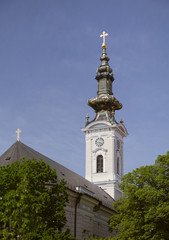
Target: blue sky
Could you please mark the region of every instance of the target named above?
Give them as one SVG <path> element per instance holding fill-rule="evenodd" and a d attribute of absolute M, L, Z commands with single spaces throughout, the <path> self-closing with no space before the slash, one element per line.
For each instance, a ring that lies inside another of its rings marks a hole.
<path fill-rule="evenodd" d="M 123 120 L 129 134 L 124 143 L 124 167 L 125 173 L 143 165 L 152 165 L 159 154 L 165 154 L 169 149 L 169 37 L 169 0 L 163 0 L 87 0 L 83 1 L 75 0 L 31 0 L 27 1 L 19 0 L 0 0 L 0 7 L 0 127 L 0 155 L 16 141 L 16 128 L 22 129 L 21 139 L 22 142 L 83 176 L 85 171 L 85 137 L 81 129 L 85 123 L 85 117 L 87 112 L 92 119 L 95 113 L 87 104 L 87 99 L 96 96 L 97 84 L 95 77 L 96 68 L 100 65 L 101 47 L 102 41 L 99 36 L 104 30 L 109 33 L 107 40 L 107 53 L 110 59 L 109 63 L 114 72 L 115 80 L 113 84 L 113 91 L 115 96 L 123 105 L 123 109 L 116 112 L 116 121 Z"/>

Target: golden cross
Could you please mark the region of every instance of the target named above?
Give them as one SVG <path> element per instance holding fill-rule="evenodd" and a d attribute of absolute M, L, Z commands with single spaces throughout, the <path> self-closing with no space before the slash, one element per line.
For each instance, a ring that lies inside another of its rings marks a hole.
<path fill-rule="evenodd" d="M 20 141 L 20 136 L 21 130 L 18 128 L 16 132 L 17 134 L 17 141 Z"/>
<path fill-rule="evenodd" d="M 105 33 L 105 31 L 102 32 L 104 33 L 99 36 L 102 37 L 103 37 L 103 44 L 101 45 L 106 45 L 105 41 L 105 37 L 108 36 L 108 33 Z"/>

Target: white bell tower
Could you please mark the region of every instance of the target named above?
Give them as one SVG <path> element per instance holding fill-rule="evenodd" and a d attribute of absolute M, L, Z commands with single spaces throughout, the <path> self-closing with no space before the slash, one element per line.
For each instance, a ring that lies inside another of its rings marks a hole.
<path fill-rule="evenodd" d="M 96 114 L 95 118 L 91 121 L 89 121 L 89 116 L 86 117 L 87 121 L 85 126 L 82 130 L 86 135 L 86 179 L 98 185 L 116 200 L 123 195 L 118 186 L 121 181 L 123 174 L 123 138 L 128 135 L 127 131 L 122 121 L 116 123 L 115 116 L 115 110 L 118 110 L 122 108 L 122 104 L 115 98 L 112 92 L 112 83 L 114 80 L 112 69 L 110 68 L 108 63 L 109 59 L 106 53 L 106 49 L 105 36 L 109 35 L 104 33 L 100 36 L 103 37 L 103 40 L 102 48 L 103 52 L 101 58 L 101 66 L 97 70 L 96 80 L 98 81 L 98 86 L 97 97 L 88 100 L 88 105 L 92 107 L 95 110 Z"/>

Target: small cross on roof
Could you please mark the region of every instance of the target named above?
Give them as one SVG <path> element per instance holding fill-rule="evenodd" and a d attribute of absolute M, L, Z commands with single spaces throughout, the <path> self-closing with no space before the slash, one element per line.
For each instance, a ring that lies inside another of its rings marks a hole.
<path fill-rule="evenodd" d="M 17 141 L 20 141 L 20 136 L 21 130 L 18 128 L 16 132 L 17 134 Z"/>

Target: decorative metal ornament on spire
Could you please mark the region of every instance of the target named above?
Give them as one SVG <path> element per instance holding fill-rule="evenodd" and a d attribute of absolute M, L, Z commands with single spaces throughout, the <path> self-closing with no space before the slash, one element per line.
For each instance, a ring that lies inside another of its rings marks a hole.
<path fill-rule="evenodd" d="M 107 48 L 106 42 L 105 41 L 105 37 L 108 36 L 108 33 L 105 33 L 105 31 L 102 32 L 104 33 L 99 36 L 104 38 L 103 39 L 102 48 Z"/>
<path fill-rule="evenodd" d="M 17 141 L 20 141 L 20 136 L 21 130 L 18 128 L 16 132 L 17 134 Z"/>

